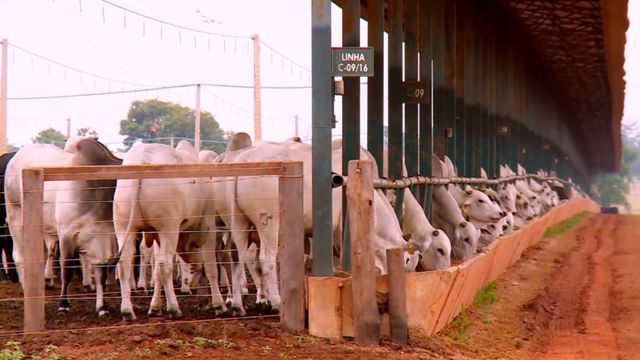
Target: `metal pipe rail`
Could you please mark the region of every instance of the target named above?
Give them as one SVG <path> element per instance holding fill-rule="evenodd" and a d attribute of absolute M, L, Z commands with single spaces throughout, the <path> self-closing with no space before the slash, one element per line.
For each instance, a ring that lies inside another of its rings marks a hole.
<path fill-rule="evenodd" d="M 416 185 L 437 185 L 460 184 L 491 185 L 498 185 L 502 183 L 514 181 L 518 180 L 533 179 L 540 181 L 557 181 L 566 185 L 566 184 L 573 185 L 573 183 L 557 177 L 533 175 L 517 176 L 518 175 L 495 179 L 473 178 L 464 177 L 444 178 L 435 177 L 416 176 L 393 180 L 381 178 L 374 179 L 373 182 L 374 188 L 391 189 L 401 189 Z M 342 185 L 346 186 L 348 182 L 346 176 Z"/>

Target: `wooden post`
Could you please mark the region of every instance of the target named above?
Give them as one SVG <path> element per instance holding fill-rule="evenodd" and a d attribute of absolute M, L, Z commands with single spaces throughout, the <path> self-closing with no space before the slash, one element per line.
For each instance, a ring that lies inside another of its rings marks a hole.
<path fill-rule="evenodd" d="M 352 289 L 354 328 L 355 342 L 361 345 L 377 344 L 379 340 L 379 330 L 380 324 L 376 296 L 376 275 L 374 265 L 374 257 L 372 243 L 374 220 L 374 193 L 372 177 L 372 161 L 352 160 L 349 164 L 349 183 L 347 188 L 348 214 L 350 221 L 351 254 L 352 270 Z"/>
<path fill-rule="evenodd" d="M 195 123 L 194 130 L 195 128 L 194 141 L 194 145 L 196 152 L 200 151 L 201 119 L 201 104 L 200 106 L 201 98 L 201 85 L 197 83 L 196 88 L 196 100 L 195 119 Z"/>
<path fill-rule="evenodd" d="M 280 209 L 279 224 L 279 244 L 281 248 L 279 252 L 281 305 L 280 312 L 280 320 L 287 328 L 293 331 L 303 331 L 305 327 L 305 280 L 304 257 L 303 198 L 302 162 L 283 163 L 284 175 L 279 178 L 279 205 Z"/>
<path fill-rule="evenodd" d="M 0 69 L 0 153 L 7 153 L 7 88 L 8 66 L 8 40 L 3 38 L 1 42 L 2 46 L 2 51 Z"/>
<path fill-rule="evenodd" d="M 294 117 L 294 124 L 295 128 L 294 133 L 295 137 L 299 137 L 299 117 L 300 116 L 296 115 Z"/>
<path fill-rule="evenodd" d="M 261 95 L 260 72 L 260 42 L 258 33 L 252 36 L 253 44 L 254 66 L 254 136 L 255 140 L 261 140 L 262 136 L 261 125 Z"/>
<path fill-rule="evenodd" d="M 404 249 L 386 249 L 387 256 L 388 276 L 389 298 L 389 315 L 391 338 L 397 343 L 404 345 L 408 343 L 407 311 L 406 308 L 406 287 L 404 255 Z"/>
<path fill-rule="evenodd" d="M 22 215 L 24 250 L 24 268 L 22 281 L 24 296 L 24 332 L 38 332 L 44 330 L 45 318 L 44 285 L 45 287 L 44 270 L 43 208 L 43 195 L 44 177 L 42 169 L 24 169 L 22 173 L 22 186 L 23 190 L 22 197 Z"/>

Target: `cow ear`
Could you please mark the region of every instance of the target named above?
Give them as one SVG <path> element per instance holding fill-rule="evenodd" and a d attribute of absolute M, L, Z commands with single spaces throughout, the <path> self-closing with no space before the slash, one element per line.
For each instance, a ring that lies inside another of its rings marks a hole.
<path fill-rule="evenodd" d="M 487 229 L 483 228 L 480 229 L 482 230 L 480 230 L 482 234 L 487 234 L 487 235 L 491 234 Z"/>
<path fill-rule="evenodd" d="M 517 194 L 516 196 L 516 200 L 517 198 L 518 200 L 521 199 L 521 195 L 519 194 Z"/>
<path fill-rule="evenodd" d="M 467 188 L 466 187 L 465 192 L 467 195 L 471 195 L 473 194 L 473 190 L 471 188 Z"/>
<path fill-rule="evenodd" d="M 408 234 L 402 234 L 402 236 L 405 241 L 409 241 L 411 239 L 411 235 L 413 234 L 410 233 Z"/>
<path fill-rule="evenodd" d="M 470 203 L 468 202 L 464 202 L 466 203 L 463 203 L 462 207 L 463 211 L 467 211 L 469 209 L 470 205 Z"/>

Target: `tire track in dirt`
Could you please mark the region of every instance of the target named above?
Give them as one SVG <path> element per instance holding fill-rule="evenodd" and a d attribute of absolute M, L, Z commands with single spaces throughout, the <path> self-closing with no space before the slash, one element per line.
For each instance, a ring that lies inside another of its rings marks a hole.
<path fill-rule="evenodd" d="M 615 335 L 610 322 L 611 305 L 610 294 L 612 286 L 612 271 L 609 261 L 613 254 L 613 233 L 620 221 L 617 216 L 607 215 L 599 215 L 593 218 L 593 223 L 581 229 L 577 236 L 581 243 L 579 248 L 568 255 L 548 286 L 545 293 L 538 301 L 536 321 L 541 329 L 544 347 L 534 358 L 555 359 L 617 359 L 618 350 Z"/>

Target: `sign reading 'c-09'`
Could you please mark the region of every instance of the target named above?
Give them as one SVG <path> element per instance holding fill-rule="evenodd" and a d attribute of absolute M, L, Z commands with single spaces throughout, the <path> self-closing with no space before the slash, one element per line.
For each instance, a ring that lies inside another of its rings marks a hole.
<path fill-rule="evenodd" d="M 332 72 L 333 76 L 348 77 L 370 77 L 374 75 L 374 49 L 371 47 L 342 47 L 340 48 L 332 48 Z"/>

